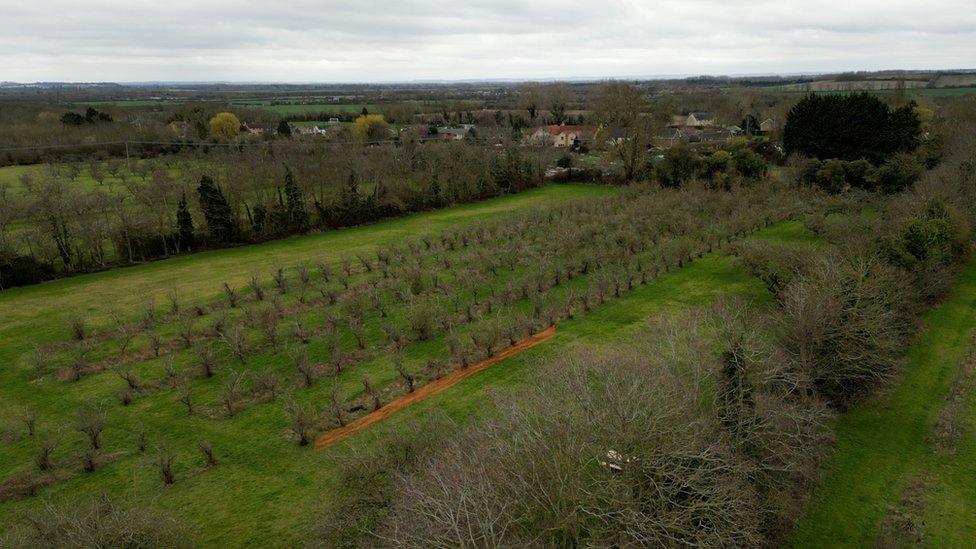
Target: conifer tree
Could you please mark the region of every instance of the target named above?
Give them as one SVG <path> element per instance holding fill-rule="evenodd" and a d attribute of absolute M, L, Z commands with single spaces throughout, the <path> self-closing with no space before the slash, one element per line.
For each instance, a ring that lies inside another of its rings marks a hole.
<path fill-rule="evenodd" d="M 201 206 L 211 237 L 218 242 L 231 242 L 237 239 L 238 231 L 235 217 L 229 204 L 220 189 L 209 176 L 203 175 L 201 179 L 198 191 Z"/>
<path fill-rule="evenodd" d="M 297 231 L 304 231 L 308 229 L 309 221 L 302 192 L 295 182 L 293 174 L 291 170 L 286 168 L 285 181 L 285 192 L 288 220 L 292 230 Z"/>
<path fill-rule="evenodd" d="M 178 204 L 178 209 L 176 214 L 178 231 L 178 242 L 180 249 L 185 251 L 192 249 L 194 242 L 194 228 L 191 214 L 188 209 L 186 194 L 184 192 Z"/>

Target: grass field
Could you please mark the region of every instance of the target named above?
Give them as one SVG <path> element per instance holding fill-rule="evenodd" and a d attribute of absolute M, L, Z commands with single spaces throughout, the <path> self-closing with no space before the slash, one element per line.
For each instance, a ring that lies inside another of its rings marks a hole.
<path fill-rule="evenodd" d="M 954 453 L 937 452 L 932 446 L 930 439 L 955 373 L 966 356 L 976 323 L 976 261 L 971 261 L 947 300 L 924 316 L 925 328 L 909 351 L 904 375 L 890 390 L 843 414 L 836 424 L 837 447 L 824 468 L 824 479 L 815 494 L 806 516 L 797 527 L 793 542 L 796 547 L 857 547 L 874 546 L 886 514 L 914 514 L 925 545 L 936 547 L 967 547 L 976 539 L 976 523 L 973 518 L 976 507 L 976 485 L 973 481 L 976 468 L 976 395 L 970 394 L 965 398 L 964 438 Z M 924 487 L 913 495 L 920 510 L 908 511 L 899 507 L 907 486 L 917 483 Z"/>
<path fill-rule="evenodd" d="M 945 96 L 949 97 L 976 94 L 976 87 L 959 87 L 957 88 L 911 88 L 904 90 L 906 95 L 933 96 Z M 845 94 L 866 92 L 880 94 L 893 94 L 896 90 L 887 89 L 824 90 L 785 89 L 779 88 L 769 88 L 773 90 L 786 93 L 799 93 L 806 94 L 810 93 L 821 94 Z"/>
<path fill-rule="evenodd" d="M 415 215 L 402 219 L 248 247 L 210 252 L 6 291 L 0 294 L 0 372 L 0 418 L 14 418 L 23 404 L 32 403 L 49 431 L 69 432 L 74 409 L 85 400 L 110 394 L 114 376 L 99 376 L 67 387 L 53 380 L 34 382 L 22 359 L 34 343 L 64 340 L 67 317 L 74 312 L 85 312 L 96 323 L 107 324 L 110 309 L 137 309 L 147 295 L 161 295 L 167 288 L 177 286 L 185 298 L 204 299 L 215 297 L 221 279 L 242 284 L 253 270 L 270 271 L 275 264 L 293 264 L 300 259 L 337 257 L 339 253 L 369 250 L 414 234 L 434 231 L 513 210 L 615 192 L 609 187 L 557 185 L 475 204 Z M 176 510 L 208 536 L 204 541 L 214 545 L 239 545 L 245 542 L 285 545 L 299 534 L 293 529 L 312 518 L 293 508 L 314 513 L 319 498 L 328 497 L 328 457 L 299 448 L 285 438 L 265 435 L 285 426 L 280 410 L 256 409 L 226 421 L 181 417 L 170 396 L 138 402 L 137 413 L 155 434 L 157 445 L 162 439 L 183 455 L 192 455 L 193 439 L 206 435 L 222 454 L 222 466 L 211 474 L 194 474 L 189 458 L 180 469 L 184 479 L 172 491 L 160 492 L 157 477 L 144 461 L 132 458 L 108 466 L 91 475 L 64 482 L 44 495 L 56 498 L 92 495 L 103 491 L 126 496 L 143 503 L 159 500 L 161 506 Z M 131 448 L 135 414 L 121 409 L 116 403 L 112 404 L 106 441 L 109 449 Z M 0 460 L 5 475 L 30 462 L 30 444 L 0 445 Z M 0 506 L 0 525 L 16 511 L 34 502 L 27 500 Z M 267 521 L 269 527 L 256 529 L 253 524 Z"/>
<path fill-rule="evenodd" d="M 260 108 L 282 116 L 324 112 L 335 113 L 360 113 L 364 107 L 371 113 L 382 113 L 382 108 L 374 104 L 335 104 L 331 103 L 309 104 L 273 104 L 269 101 L 257 101 L 253 102 L 243 101 L 234 101 L 230 104 Z"/>
<path fill-rule="evenodd" d="M 112 401 L 105 439 L 107 454 L 133 448 L 135 433 L 144 427 L 150 434 L 150 446 L 163 443 L 178 454 L 176 485 L 163 489 L 147 458 L 128 457 L 106 465 L 95 472 L 75 476 L 44 491 L 42 497 L 69 500 L 105 492 L 145 505 L 150 503 L 175 513 L 200 535 L 197 541 L 206 546 L 295 546 L 304 539 L 317 511 L 329 497 L 336 457 L 356 452 L 360 445 L 381 441 L 383 431 L 416 418 L 434 406 L 463 421 L 484 412 L 486 388 L 518 383 L 537 360 L 573 342 L 607 343 L 624 339 L 643 326 L 646 318 L 727 296 L 737 296 L 756 303 L 773 302 L 761 283 L 733 266 L 730 257 L 712 254 L 562 324 L 555 339 L 468 379 L 432 399 L 409 408 L 387 422 L 320 453 L 298 447 L 283 435 L 288 423 L 277 406 L 248 407 L 229 420 L 185 415 L 171 396 L 148 396 L 125 408 Z M 220 280 L 242 285 L 253 270 L 270 271 L 274 265 L 293 264 L 296 260 L 366 250 L 419 233 L 436 231 L 515 209 L 615 192 L 612 188 L 560 184 L 507 197 L 371 225 L 237 249 L 216 251 L 0 293 L 0 363 L 11 365 L 0 371 L 0 417 L 13 418 L 21 404 L 37 402 L 40 430 L 59 430 L 69 439 L 58 458 L 64 460 L 80 436 L 69 428 L 75 409 L 88 398 L 108 396 L 119 381 L 112 376 L 94 376 L 69 385 L 48 378 L 36 382 L 24 360 L 33 343 L 65 340 L 69 315 L 84 310 L 96 324 L 109 325 L 108 311 L 120 307 L 137 309 L 149 295 L 160 295 L 172 286 L 179 286 L 182 298 L 215 299 Z M 31 443 L 21 441 L 0 446 L 0 460 L 6 473 L 30 467 Z M 794 221 L 765 230 L 761 237 L 802 244 L 811 240 Z M 213 443 L 221 464 L 206 470 L 194 447 L 200 439 Z M 39 500 L 30 498 L 0 505 L 0 524 Z"/>

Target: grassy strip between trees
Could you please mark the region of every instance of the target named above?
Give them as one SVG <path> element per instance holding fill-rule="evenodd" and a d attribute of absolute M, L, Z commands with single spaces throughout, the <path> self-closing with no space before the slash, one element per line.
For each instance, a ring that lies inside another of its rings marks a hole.
<path fill-rule="evenodd" d="M 965 422 L 970 428 L 955 453 L 938 453 L 930 441 L 956 370 L 964 360 L 976 322 L 976 263 L 971 260 L 947 300 L 925 316 L 925 329 L 910 350 L 903 377 L 890 392 L 880 394 L 842 415 L 836 425 L 837 449 L 824 467 L 824 479 L 816 492 L 806 515 L 798 525 L 792 543 L 798 547 L 872 546 L 880 534 L 885 514 L 905 512 L 901 500 L 910 484 L 922 482 L 921 513 L 911 521 L 920 524 L 920 537 L 930 545 L 945 547 L 962 547 L 972 542 L 976 534 L 972 513 L 976 505 L 976 490 L 972 481 L 976 459 L 976 439 L 971 430 L 976 413 L 971 393 L 966 400 Z"/>

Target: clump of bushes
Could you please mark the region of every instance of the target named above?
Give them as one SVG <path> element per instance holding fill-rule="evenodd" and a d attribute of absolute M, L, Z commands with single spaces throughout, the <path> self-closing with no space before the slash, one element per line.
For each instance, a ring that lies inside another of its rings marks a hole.
<path fill-rule="evenodd" d="M 887 194 L 894 194 L 910 188 L 921 176 L 924 170 L 923 166 L 913 154 L 895 154 L 877 167 L 863 159 L 849 161 L 838 159 L 819 160 L 812 158 L 801 160 L 797 167 L 797 175 L 799 182 L 805 185 L 819 188 L 831 194 L 836 194 L 851 189 L 856 189 Z"/>
<path fill-rule="evenodd" d="M 0 546 L 14 548 L 67 548 L 112 547 L 155 547 L 188 548 L 194 545 L 185 527 L 170 516 L 156 509 L 139 508 L 122 505 L 104 495 L 87 502 L 55 504 L 47 502 L 24 514 L 21 520 L 11 528 L 9 534 L 0 539 Z"/>

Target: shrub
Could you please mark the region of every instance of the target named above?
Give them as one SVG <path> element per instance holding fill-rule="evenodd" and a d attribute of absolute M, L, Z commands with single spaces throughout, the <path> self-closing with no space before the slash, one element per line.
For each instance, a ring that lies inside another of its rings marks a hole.
<path fill-rule="evenodd" d="M 900 360 L 910 326 L 908 315 L 914 293 L 892 268 L 875 260 L 869 255 L 853 253 L 849 255 L 832 254 L 815 265 L 810 274 L 797 279 L 782 292 L 783 315 L 781 322 L 784 349 L 797 368 L 812 379 L 818 393 L 836 404 L 845 404 L 864 394 L 889 378 Z"/>
<path fill-rule="evenodd" d="M 297 438 L 297 443 L 301 446 L 305 446 L 310 443 L 314 434 L 314 429 L 317 422 L 317 415 L 309 405 L 304 405 L 292 399 L 286 403 L 285 409 L 290 419 L 290 429 Z"/>
<path fill-rule="evenodd" d="M 38 442 L 34 457 L 35 457 L 35 464 L 38 470 L 44 472 L 51 470 L 53 465 L 52 460 L 53 453 L 57 445 L 56 441 L 52 439 L 45 439 Z"/>
<path fill-rule="evenodd" d="M 53 278 L 56 274 L 53 266 L 29 256 L 18 255 L 0 250 L 0 290 L 13 287 L 35 284 Z"/>
<path fill-rule="evenodd" d="M 106 417 L 101 408 L 93 404 L 88 404 L 79 409 L 76 415 L 74 428 L 86 436 L 90 449 L 97 450 L 101 448 L 101 437 L 106 425 Z"/>
<path fill-rule="evenodd" d="M 121 506 L 105 496 L 79 504 L 75 502 L 60 504 L 44 502 L 24 514 L 22 520 L 12 526 L 11 534 L 4 538 L 0 538 L 0 545 L 12 548 L 60 548 L 75 549 L 101 547 L 122 547 L 135 548 L 166 547 L 175 549 L 188 548 L 194 545 L 185 528 L 171 516 L 156 509 L 128 507 Z"/>
<path fill-rule="evenodd" d="M 729 450 L 714 443 L 716 425 L 706 420 L 690 395 L 699 390 L 678 376 L 625 355 L 596 355 L 576 352 L 521 393 L 498 402 L 499 418 L 473 430 L 452 437 L 422 460 L 412 476 L 399 475 L 385 525 L 378 535 L 399 546 L 453 546 L 469 544 L 491 546 L 638 546 L 651 539 L 668 539 L 677 544 L 746 546 L 759 544 L 759 517 L 754 491 L 746 484 L 746 473 Z"/>
<path fill-rule="evenodd" d="M 911 187 L 920 177 L 924 169 L 913 154 L 896 154 L 889 159 L 876 170 L 875 175 L 879 189 L 886 194 L 893 194 Z"/>
<path fill-rule="evenodd" d="M 160 475 L 161 479 L 165 485 L 172 485 L 175 481 L 175 475 L 173 467 L 176 457 L 175 453 L 164 447 L 160 447 L 157 451 L 153 459 L 152 463 Z"/>
<path fill-rule="evenodd" d="M 217 460 L 212 446 L 208 441 L 199 442 L 197 446 L 205 460 L 205 465 L 209 468 L 217 465 Z"/>

